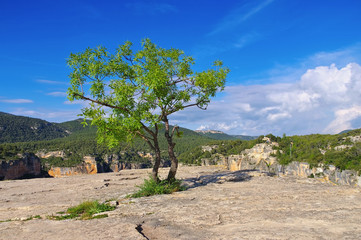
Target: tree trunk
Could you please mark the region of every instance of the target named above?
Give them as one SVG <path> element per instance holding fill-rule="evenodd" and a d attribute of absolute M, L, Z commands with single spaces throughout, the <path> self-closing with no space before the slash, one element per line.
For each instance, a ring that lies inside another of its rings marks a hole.
<path fill-rule="evenodd" d="M 171 161 L 171 166 L 168 174 L 167 181 L 170 182 L 175 180 L 175 178 L 178 166 L 178 160 L 175 155 L 174 153 L 174 149 L 175 143 L 173 143 L 173 132 L 170 136 L 169 131 L 169 122 L 167 117 L 164 117 L 165 129 L 165 136 L 167 140 L 168 146 L 168 151 L 169 157 Z"/>
<path fill-rule="evenodd" d="M 155 156 L 155 160 L 154 165 L 152 171 L 152 177 L 154 181 L 159 182 L 160 180 L 158 176 L 159 167 L 161 162 L 161 152 L 158 144 L 158 140 L 156 139 L 154 146 Z"/>

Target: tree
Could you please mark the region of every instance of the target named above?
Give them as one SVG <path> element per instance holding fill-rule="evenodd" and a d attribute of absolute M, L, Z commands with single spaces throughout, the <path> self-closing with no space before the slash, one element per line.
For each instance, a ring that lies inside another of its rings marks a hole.
<path fill-rule="evenodd" d="M 210 98 L 215 96 L 216 92 L 224 90 L 225 80 L 229 70 L 222 66 L 222 61 L 216 61 L 211 69 L 200 72 L 194 72 L 191 68 L 194 63 L 193 58 L 185 55 L 183 51 L 176 49 L 164 49 L 156 45 L 146 38 L 142 43 L 142 48 L 136 52 L 131 49 L 132 43 L 128 41 L 118 47 L 114 54 L 110 54 L 105 47 L 87 48 L 83 53 L 71 54 L 67 64 L 71 67 L 70 80 L 71 86 L 68 90 L 69 101 L 82 100 L 89 102 L 89 106 L 82 109 L 82 117 L 91 120 L 91 124 L 98 126 L 98 141 L 112 147 L 123 141 L 132 141 L 135 137 L 139 137 L 146 141 L 155 154 L 155 161 L 152 173 L 153 178 L 158 181 L 158 171 L 161 159 L 158 137 L 160 127 L 165 126 L 165 135 L 168 145 L 168 153 L 171 160 L 171 167 L 167 179 L 170 181 L 174 180 L 178 166 L 178 162 L 174 152 L 175 144 L 173 140 L 174 134 L 180 135 L 177 125 L 171 129 L 168 116 L 176 112 L 192 106 L 196 106 L 205 110 L 210 102 Z"/>

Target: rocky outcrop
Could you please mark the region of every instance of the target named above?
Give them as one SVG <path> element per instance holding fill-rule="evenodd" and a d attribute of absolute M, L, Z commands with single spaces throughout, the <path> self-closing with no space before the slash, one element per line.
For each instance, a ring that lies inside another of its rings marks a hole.
<path fill-rule="evenodd" d="M 148 168 L 152 166 L 151 159 L 152 161 L 152 155 L 148 153 L 144 153 L 141 155 L 138 153 L 140 157 L 142 157 L 147 160 L 139 163 L 137 162 L 132 162 L 126 161 L 122 159 L 122 153 L 120 154 L 114 154 L 106 155 L 99 159 L 95 157 L 89 156 L 84 156 L 82 163 L 76 166 L 72 167 L 51 167 L 47 174 L 53 177 L 58 177 L 75 175 L 88 174 L 93 174 L 109 172 L 118 172 L 124 169 L 137 169 Z M 47 153 L 45 156 L 54 156 L 56 155 Z M 160 166 L 166 166 L 167 162 L 163 162 Z"/>
<path fill-rule="evenodd" d="M 40 151 L 35 154 L 35 155 L 39 157 L 40 158 L 58 157 L 64 158 L 65 156 L 65 152 L 63 151 L 54 151 L 48 152 Z"/>
<path fill-rule="evenodd" d="M 34 176 L 39 176 L 41 173 L 41 168 L 40 159 L 33 154 L 21 154 L 20 156 L 19 154 L 19 159 L 6 161 L 4 160 L 0 160 L 0 180 L 16 179 Z"/>
<path fill-rule="evenodd" d="M 277 158 L 271 155 L 277 153 L 273 148 L 279 144 L 273 143 L 269 143 L 264 143 L 256 144 L 253 148 L 244 150 L 238 155 L 232 155 L 228 156 L 228 160 L 227 165 L 228 169 L 232 171 L 243 170 L 254 170 L 256 169 L 262 171 L 269 171 L 277 166 L 274 165 L 278 163 Z"/>
<path fill-rule="evenodd" d="M 322 165 L 315 167 L 311 167 L 307 162 L 297 162 L 295 161 L 285 166 L 279 164 L 278 160 L 274 155 L 278 151 L 273 149 L 279 145 L 265 138 L 264 143 L 256 144 L 253 148 L 244 150 L 240 154 L 225 156 L 219 154 L 215 154 L 210 158 L 202 159 L 202 165 L 206 166 L 211 165 L 223 165 L 231 171 L 248 170 L 256 170 L 260 172 L 266 172 L 274 175 L 283 176 L 291 175 L 294 176 L 308 178 L 317 178 L 329 182 L 342 185 L 361 186 L 361 178 L 357 172 L 352 170 L 346 170 L 342 171 L 331 165 Z M 360 138 L 353 138 L 352 141 L 357 142 Z"/>
<path fill-rule="evenodd" d="M 361 178 L 356 171 L 352 170 L 345 170 L 341 171 L 341 170 L 332 165 L 327 165 L 315 167 L 311 168 L 309 164 L 304 162 L 292 162 L 286 166 L 278 165 L 278 166 L 273 173 L 280 176 L 291 175 L 301 177 L 318 178 L 327 182 L 330 182 L 341 185 L 361 186 Z"/>
<path fill-rule="evenodd" d="M 51 167 L 49 171 L 48 172 L 49 175 L 53 177 L 59 177 L 75 175 L 86 174 L 94 174 L 98 173 L 97 163 L 94 157 L 89 156 L 85 156 L 83 159 L 83 163 L 77 166 L 73 167 Z"/>

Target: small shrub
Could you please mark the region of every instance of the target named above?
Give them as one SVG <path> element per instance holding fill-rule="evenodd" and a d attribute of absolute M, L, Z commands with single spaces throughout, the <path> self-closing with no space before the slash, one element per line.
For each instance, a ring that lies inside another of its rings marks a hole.
<path fill-rule="evenodd" d="M 143 184 L 139 186 L 136 186 L 140 189 L 137 192 L 129 195 L 127 197 L 139 198 L 140 197 L 156 195 L 163 194 L 170 194 L 177 191 L 182 191 L 186 189 L 184 186 L 181 186 L 181 182 L 180 180 L 176 180 L 169 182 L 166 180 L 164 180 L 157 182 L 151 177 L 148 178 L 150 179 L 145 179 Z"/>

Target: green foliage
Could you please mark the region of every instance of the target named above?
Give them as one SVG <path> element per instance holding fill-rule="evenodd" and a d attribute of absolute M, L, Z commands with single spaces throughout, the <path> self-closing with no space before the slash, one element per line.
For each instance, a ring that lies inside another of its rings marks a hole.
<path fill-rule="evenodd" d="M 144 39 L 142 43 L 142 47 L 138 52 L 133 52 L 131 42 L 126 42 L 111 53 L 104 47 L 88 48 L 83 52 L 75 54 L 71 54 L 67 64 L 71 67 L 70 80 L 71 86 L 68 90 L 69 100 L 82 99 L 93 103 L 88 107 L 83 109 L 82 114 L 86 119 L 90 119 L 92 125 L 98 126 L 98 142 L 107 144 L 111 148 L 125 141 L 133 141 L 135 137 L 140 137 L 149 143 L 156 140 L 153 136 L 149 136 L 149 128 L 156 127 L 169 115 L 190 106 L 197 106 L 201 108 L 206 108 L 211 98 L 215 96 L 216 92 L 224 89 L 225 79 L 229 70 L 222 66 L 222 61 L 216 61 L 212 69 L 197 73 L 192 70 L 194 59 L 184 54 L 182 50 L 172 48 L 166 49 L 159 47 L 148 39 Z M 89 87 L 84 83 L 90 83 Z M 107 112 L 103 109 L 107 106 Z M 190 102 L 195 99 L 194 103 Z"/>
<path fill-rule="evenodd" d="M 202 150 L 201 146 L 199 146 L 194 148 L 193 148 L 179 155 L 178 159 L 180 160 L 178 161 L 188 164 L 192 164 L 201 165 L 201 161 L 200 161 L 202 157 L 204 152 Z"/>
<path fill-rule="evenodd" d="M 308 162 L 312 168 L 312 166 L 317 166 L 320 164 L 331 164 L 342 170 L 348 169 L 352 169 L 357 171 L 361 171 L 361 143 L 353 143 L 347 138 L 344 137 L 358 135 L 361 133 L 360 129 L 340 134 L 334 135 L 325 135 L 317 134 L 301 136 L 283 137 L 277 139 L 279 146 L 276 156 L 277 156 L 281 164 L 286 165 L 293 161 Z M 348 145 L 352 143 L 353 146 L 353 147 L 342 150 L 335 150 L 334 147 L 341 145 Z M 320 152 L 324 150 L 326 151 L 324 155 Z"/>
<path fill-rule="evenodd" d="M 205 145 L 212 146 L 217 146 L 211 152 L 211 153 L 207 151 L 203 152 L 201 146 L 198 146 L 187 151 L 179 155 L 179 161 L 188 164 L 192 164 L 201 165 L 201 158 L 210 158 L 212 155 L 219 154 L 226 156 L 237 154 L 246 149 L 252 148 L 256 144 L 260 142 L 259 138 L 248 141 L 236 140 L 214 140 L 210 141 Z"/>
<path fill-rule="evenodd" d="M 236 140 L 237 138 L 233 136 L 223 133 L 215 133 L 204 131 L 206 132 L 201 131 L 199 132 L 198 133 L 198 134 L 208 137 L 212 139 L 219 140 Z"/>
<path fill-rule="evenodd" d="M 136 198 L 155 195 L 166 194 L 170 194 L 177 191 L 184 191 L 185 187 L 181 185 L 181 181 L 179 180 L 174 180 L 170 182 L 166 180 L 156 182 L 150 175 L 149 179 L 145 179 L 143 184 L 139 186 L 136 186 L 140 189 L 135 193 L 131 194 L 128 197 Z"/>
<path fill-rule="evenodd" d="M 27 221 L 35 219 L 41 219 L 43 218 L 39 215 L 34 215 L 36 216 L 31 216 L 24 220 L 25 221 Z"/>
<path fill-rule="evenodd" d="M 73 167 L 78 165 L 82 163 L 83 161 L 82 157 L 78 155 L 74 154 L 67 158 L 56 157 L 52 156 L 48 158 L 41 158 L 41 163 L 43 167 L 43 169 L 47 169 L 51 167 Z"/>
<path fill-rule="evenodd" d="M 56 215 L 48 216 L 49 219 L 56 220 L 62 220 L 71 219 L 78 218 L 76 219 L 86 220 L 98 218 L 102 218 L 107 217 L 107 214 L 105 214 L 94 216 L 96 214 L 104 212 L 111 211 L 115 210 L 116 207 L 105 203 L 102 204 L 97 201 L 86 201 L 78 205 L 67 209 L 65 215 Z"/>

